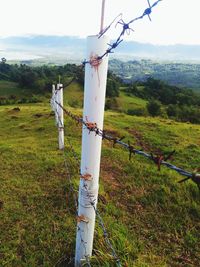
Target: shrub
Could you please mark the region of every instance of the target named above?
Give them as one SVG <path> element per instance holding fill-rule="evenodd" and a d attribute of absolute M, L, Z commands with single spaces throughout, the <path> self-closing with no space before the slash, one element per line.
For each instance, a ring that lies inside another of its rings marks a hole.
<path fill-rule="evenodd" d="M 150 100 L 147 104 L 147 109 L 150 115 L 152 116 L 156 116 L 161 115 L 161 103 L 158 101 L 154 99 L 152 100 Z"/>
<path fill-rule="evenodd" d="M 146 109 L 142 108 L 138 108 L 136 109 L 128 109 L 127 112 L 128 115 L 142 116 L 146 116 L 147 114 Z"/>
<path fill-rule="evenodd" d="M 110 109 L 113 110 L 118 110 L 119 106 L 117 101 L 116 98 L 110 98 L 106 100 L 105 109 L 106 110 Z"/>

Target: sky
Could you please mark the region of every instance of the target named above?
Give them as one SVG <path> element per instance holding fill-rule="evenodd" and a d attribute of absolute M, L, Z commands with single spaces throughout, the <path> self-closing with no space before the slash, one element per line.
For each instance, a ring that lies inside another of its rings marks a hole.
<path fill-rule="evenodd" d="M 68 35 L 84 37 L 88 35 L 97 34 L 100 29 L 101 8 L 102 0 L 0 0 L 1 11 L 0 20 L 0 37 L 38 34 L 47 35 Z M 142 20 L 135 22 L 131 27 L 135 30 L 130 35 L 126 35 L 125 40 L 130 40 L 148 43 L 159 44 L 200 44 L 200 18 L 199 14 L 200 6 L 200 0 L 164 0 L 154 7 L 151 16 L 152 22 L 146 17 Z M 147 0 L 106 0 L 104 26 L 108 25 L 118 14 L 122 13 L 122 17 L 125 22 L 129 21 L 133 18 L 142 15 L 144 9 L 148 7 Z M 121 28 L 118 23 L 117 28 L 115 24 L 107 33 L 112 39 L 119 35 Z M 149 0 L 152 5 L 155 1 Z"/>

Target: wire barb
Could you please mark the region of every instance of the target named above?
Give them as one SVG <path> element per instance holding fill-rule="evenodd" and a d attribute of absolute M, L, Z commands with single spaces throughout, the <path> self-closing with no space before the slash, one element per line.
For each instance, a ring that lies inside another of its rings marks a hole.
<path fill-rule="evenodd" d="M 135 149 L 134 148 L 130 143 L 130 141 L 128 141 L 129 157 L 129 162 L 131 160 L 132 154 L 135 154 Z"/>
<path fill-rule="evenodd" d="M 158 169 L 160 169 L 161 165 L 163 165 L 170 169 L 175 171 L 179 173 L 181 175 L 187 177 L 192 178 L 193 174 L 166 161 L 170 159 L 171 159 L 175 152 L 175 150 L 167 154 L 161 155 L 157 155 L 149 154 L 141 150 L 136 149 L 130 145 L 130 142 L 126 143 L 121 140 L 107 134 L 106 131 L 102 130 L 97 127 L 97 125 L 91 125 L 94 127 L 89 127 L 89 132 L 94 132 L 96 136 L 97 135 L 100 136 L 103 140 L 107 140 L 113 143 L 113 139 L 116 146 L 116 144 L 117 144 L 126 149 L 130 152 L 131 149 L 131 155 L 136 154 L 144 157 L 148 159 L 152 160 L 158 165 Z M 87 127 L 88 122 L 77 116 L 74 116 L 71 112 L 67 110 L 56 101 L 57 104 L 63 109 L 64 113 L 70 117 L 78 123 L 81 124 L 85 125 Z M 130 155 L 129 153 L 129 157 L 130 159 Z"/>
<path fill-rule="evenodd" d="M 193 172 L 191 177 L 189 177 L 185 178 L 179 181 L 178 182 L 178 183 L 182 183 L 190 179 L 198 186 L 198 187 L 200 191 L 200 174 L 195 171 L 194 174 Z"/>
<path fill-rule="evenodd" d="M 101 38 L 110 28 L 117 19 L 119 17 L 121 17 L 116 24 L 115 28 L 117 25 L 121 25 L 122 27 L 122 29 L 118 37 L 114 43 L 108 44 L 108 47 L 106 51 L 101 55 L 97 57 L 97 60 L 101 60 L 106 56 L 109 54 L 114 53 L 114 51 L 123 40 L 124 39 L 122 39 L 125 34 L 129 35 L 132 31 L 133 32 L 135 31 L 130 27 L 131 23 L 132 25 L 135 21 L 143 19 L 145 16 L 149 16 L 148 17 L 151 22 L 151 19 L 150 14 L 152 13 L 152 9 L 162 0 L 158 0 L 151 5 L 149 0 L 147 0 L 148 4 L 148 8 L 147 8 L 143 11 L 142 15 L 133 19 L 126 23 L 122 18 L 122 13 L 121 13 L 112 21 L 110 25 L 106 27 L 103 31 L 98 34 L 98 38 Z M 84 60 L 83 63 L 84 67 L 87 63 L 88 64 L 94 63 L 90 60 Z"/>
<path fill-rule="evenodd" d="M 158 171 L 160 171 L 161 165 L 162 163 L 167 161 L 168 160 L 172 159 L 173 154 L 174 156 L 175 150 L 173 150 L 173 151 L 169 153 L 165 153 L 156 155 L 154 156 L 151 152 L 151 158 L 158 167 Z"/>

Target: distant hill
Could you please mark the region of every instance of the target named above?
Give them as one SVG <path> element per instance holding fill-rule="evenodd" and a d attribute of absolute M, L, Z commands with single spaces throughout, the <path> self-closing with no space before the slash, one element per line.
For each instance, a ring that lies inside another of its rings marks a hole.
<path fill-rule="evenodd" d="M 166 46 L 147 44 L 135 42 L 129 42 L 123 41 L 110 57 L 110 69 L 116 74 L 126 81 L 145 80 L 150 76 L 163 80 L 172 85 L 200 89 L 200 45 L 170 45 Z M 25 36 L 0 38 L 0 58 L 4 57 L 9 60 L 17 60 L 17 62 L 35 65 L 40 64 L 55 64 L 62 65 L 68 63 L 75 63 L 80 64 L 85 58 L 86 39 L 69 36 L 54 36 L 32 35 L 30 36 Z"/>
<path fill-rule="evenodd" d="M 196 63 L 187 63 L 163 61 L 141 60 L 130 60 L 125 62 L 117 59 L 112 59 L 114 60 L 110 60 L 109 66 L 111 71 L 115 73 L 118 76 L 124 81 L 128 82 L 135 81 L 146 81 L 150 77 L 164 81 L 171 85 L 175 85 L 180 87 L 184 87 L 196 89 L 200 90 L 200 64 Z"/>
<path fill-rule="evenodd" d="M 3 54 L 14 52 L 29 53 L 42 57 L 61 58 L 70 60 L 82 60 L 85 54 L 85 50 L 86 40 L 82 38 L 69 36 L 53 36 L 33 35 L 28 36 L 10 37 L 4 38 L 0 38 L 0 55 L 3 56 Z M 190 60 L 200 61 L 200 45 L 156 45 L 145 43 L 141 43 L 130 41 L 125 41 L 120 44 L 116 51 L 111 57 L 117 58 L 125 60 L 147 58 L 157 60 L 187 60 L 192 61 Z"/>

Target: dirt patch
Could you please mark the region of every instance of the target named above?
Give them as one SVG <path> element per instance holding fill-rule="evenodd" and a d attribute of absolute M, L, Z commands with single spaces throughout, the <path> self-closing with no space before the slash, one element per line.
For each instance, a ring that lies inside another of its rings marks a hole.
<path fill-rule="evenodd" d="M 14 108 L 11 110 L 14 111 L 19 112 L 20 110 L 20 108 L 18 107 Z"/>
<path fill-rule="evenodd" d="M 16 120 L 20 118 L 16 116 L 11 116 L 11 119 Z"/>
<path fill-rule="evenodd" d="M 152 148 L 150 144 L 145 141 L 143 136 L 138 130 L 134 129 L 130 129 L 127 131 L 133 135 L 135 140 L 135 144 L 141 148 L 142 150 L 147 151 L 152 151 Z"/>
<path fill-rule="evenodd" d="M 105 134 L 116 138 L 120 138 L 120 135 L 117 131 L 113 130 L 105 129 L 104 132 L 105 130 Z"/>
<path fill-rule="evenodd" d="M 110 185 L 112 188 L 113 189 L 117 189 L 121 188 L 122 182 L 123 182 L 121 179 L 123 175 L 123 170 L 119 168 L 121 167 L 119 166 L 113 166 L 113 163 L 108 160 L 108 158 L 103 158 L 101 164 L 101 173 L 103 181 Z M 113 191 L 114 193 L 116 192 L 114 191 Z"/>
<path fill-rule="evenodd" d="M 39 113 L 37 113 L 33 115 L 34 117 L 39 118 L 43 116 L 43 114 Z"/>
<path fill-rule="evenodd" d="M 8 114 L 12 114 L 10 115 L 15 114 L 21 111 L 19 107 L 16 107 L 10 110 L 8 110 Z"/>
<path fill-rule="evenodd" d="M 3 208 L 4 203 L 1 199 L 0 201 L 0 210 L 4 209 Z"/>

